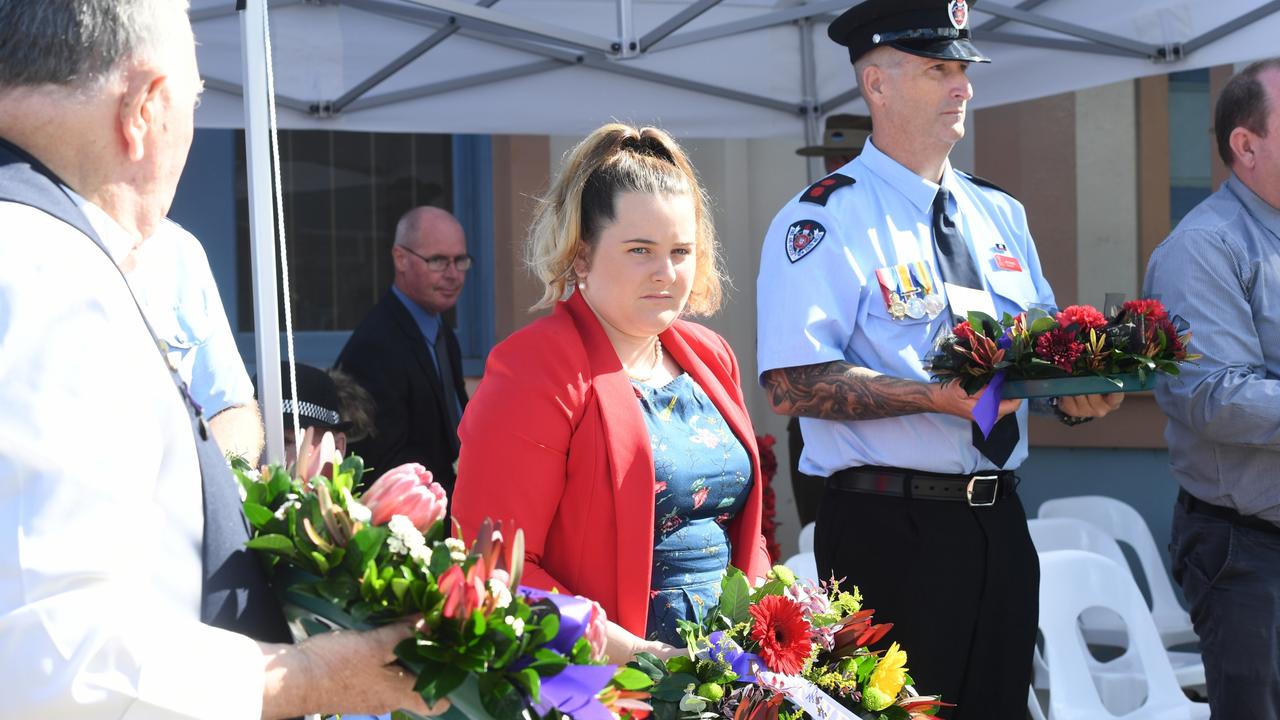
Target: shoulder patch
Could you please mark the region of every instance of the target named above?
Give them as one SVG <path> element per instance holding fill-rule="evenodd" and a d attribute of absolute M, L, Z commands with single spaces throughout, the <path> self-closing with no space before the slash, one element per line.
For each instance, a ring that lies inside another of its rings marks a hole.
<path fill-rule="evenodd" d="M 800 201 L 825 206 L 833 193 L 840 188 L 857 183 L 854 178 L 839 173 L 835 173 L 826 177 L 810 186 L 800 197 Z"/>
<path fill-rule="evenodd" d="M 815 249 L 826 235 L 826 229 L 822 224 L 816 221 L 807 219 L 795 222 L 787 228 L 785 241 L 787 255 L 791 263 L 795 263 Z"/>
<path fill-rule="evenodd" d="M 992 182 L 984 178 L 964 172 L 958 172 L 963 176 L 975 184 L 979 186 L 995 190 L 1002 193 L 1013 197 L 1011 193 Z"/>

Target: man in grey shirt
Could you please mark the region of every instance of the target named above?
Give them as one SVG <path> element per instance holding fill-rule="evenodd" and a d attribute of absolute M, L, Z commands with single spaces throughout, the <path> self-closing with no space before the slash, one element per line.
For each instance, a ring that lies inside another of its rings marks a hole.
<path fill-rule="evenodd" d="M 1280 653 L 1280 591 L 1280 57 L 1252 64 L 1228 82 L 1216 106 L 1215 128 L 1218 152 L 1233 174 L 1219 190 L 1192 210 L 1153 254 L 1146 273 L 1145 292 L 1162 300 L 1170 312 L 1191 322 L 1193 350 L 1204 357 L 1158 385 L 1155 396 L 1169 420 L 1166 432 L 1173 473 L 1181 485 L 1172 531 L 1173 572 L 1185 592 L 1204 657 L 1209 698 L 1214 718 L 1280 718 L 1280 668 L 1274 660 Z"/>

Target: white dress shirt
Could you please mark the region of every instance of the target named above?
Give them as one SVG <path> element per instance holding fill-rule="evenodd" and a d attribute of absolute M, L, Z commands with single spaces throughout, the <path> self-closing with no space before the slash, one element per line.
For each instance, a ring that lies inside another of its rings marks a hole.
<path fill-rule="evenodd" d="M 251 639 L 200 623 L 202 510 L 200 472 L 185 408 L 117 270 L 88 237 L 39 210 L 0 201 L 0 464 L 0 687 L 0 718 L 259 718 L 263 680 L 262 655 Z M 133 247 L 133 238 L 97 207 L 82 208 L 117 262 Z"/>

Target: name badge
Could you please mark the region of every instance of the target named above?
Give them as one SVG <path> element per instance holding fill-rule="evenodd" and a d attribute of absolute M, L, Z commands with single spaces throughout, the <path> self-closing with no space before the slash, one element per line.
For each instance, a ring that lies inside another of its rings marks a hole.
<path fill-rule="evenodd" d="M 998 267 L 1004 270 L 1022 272 L 1022 267 L 1017 258 L 1010 255 L 1004 255 L 998 254 L 994 256 L 995 260 Z"/>

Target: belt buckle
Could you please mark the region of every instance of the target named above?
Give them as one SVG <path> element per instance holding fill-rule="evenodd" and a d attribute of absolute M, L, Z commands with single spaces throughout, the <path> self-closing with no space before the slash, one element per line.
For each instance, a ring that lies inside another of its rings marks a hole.
<path fill-rule="evenodd" d="M 998 497 L 999 485 L 999 475 L 995 474 L 976 474 L 971 476 L 966 485 L 965 494 L 967 502 L 970 507 L 989 507 L 994 505 Z M 980 480 L 992 480 L 991 491 L 989 498 L 978 497 L 975 501 L 975 483 Z"/>

